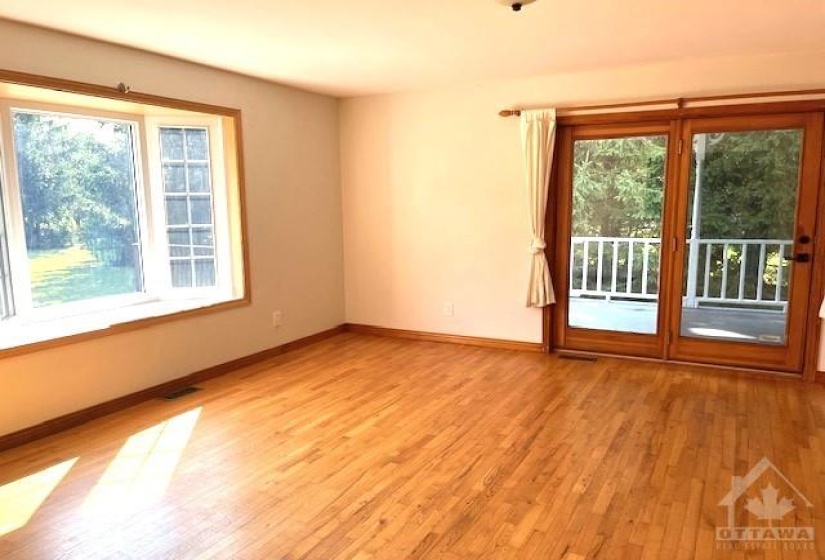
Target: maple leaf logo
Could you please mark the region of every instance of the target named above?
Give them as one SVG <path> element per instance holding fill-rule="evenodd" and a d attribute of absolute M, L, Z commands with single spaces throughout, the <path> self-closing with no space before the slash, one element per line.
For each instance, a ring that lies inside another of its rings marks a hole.
<path fill-rule="evenodd" d="M 761 490 L 762 499 L 756 498 L 749 498 L 744 508 L 755 515 L 761 520 L 781 520 L 784 516 L 795 508 L 793 500 L 786 497 L 779 498 L 778 490 L 770 484 L 767 487 Z"/>

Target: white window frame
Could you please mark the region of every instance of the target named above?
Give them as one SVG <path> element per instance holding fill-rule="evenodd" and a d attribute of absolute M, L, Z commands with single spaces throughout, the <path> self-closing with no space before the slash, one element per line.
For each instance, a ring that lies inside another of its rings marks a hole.
<path fill-rule="evenodd" d="M 3 137 L 2 154 L 4 162 L 7 208 L 7 222 L 10 244 L 9 250 L 15 298 L 16 317 L 26 321 L 40 321 L 117 308 L 146 302 L 152 299 L 144 282 L 144 292 L 109 296 L 37 308 L 33 306 L 30 269 L 23 224 L 23 211 L 17 164 L 12 115 L 13 111 L 63 115 L 74 118 L 84 118 L 113 121 L 129 125 L 132 129 L 133 158 L 136 186 L 135 192 L 139 242 L 142 250 L 144 242 L 150 237 L 141 217 L 146 206 L 145 194 L 142 185 L 146 183 L 142 162 L 146 159 L 140 145 L 141 125 L 139 116 L 24 101 L 4 100 L 0 104 L 0 125 Z"/>
<path fill-rule="evenodd" d="M 228 202 L 226 169 L 223 155 L 224 143 L 221 119 L 215 116 L 193 117 L 158 117 L 148 116 L 144 119 L 145 125 L 149 172 L 151 179 L 154 222 L 152 228 L 159 238 L 156 249 L 160 251 L 156 264 L 163 263 L 164 270 L 156 272 L 162 278 L 163 286 L 162 292 L 164 298 L 199 298 L 205 295 L 217 293 L 225 297 L 231 297 L 233 291 L 231 234 Z M 165 197 L 162 170 L 160 139 L 160 128 L 206 128 L 208 136 L 212 210 L 215 247 L 216 287 L 173 288 L 171 270 L 169 266 L 169 249 L 166 220 Z"/>
<path fill-rule="evenodd" d="M 2 312 L 0 312 L 0 321 L 7 319 L 15 315 L 15 302 L 12 287 L 11 270 L 9 253 L 8 227 L 6 221 L 5 200 L 2 194 L 6 189 L 5 180 L 3 176 L 2 169 L 4 166 L 2 161 L 0 161 L 0 271 L 2 271 L 2 275 L 0 275 L 0 300 L 2 300 Z"/>
<path fill-rule="evenodd" d="M 234 286 L 235 266 L 242 266 L 243 259 L 234 254 L 230 210 L 228 202 L 228 184 L 222 116 L 204 114 L 188 116 L 153 116 L 11 99 L 0 99 L 0 194 L 3 200 L 10 268 L 13 316 L 0 322 L 0 349 L 8 346 L 2 342 L 4 332 L 14 333 L 23 326 L 85 316 L 105 317 L 111 311 L 112 323 L 123 322 L 116 317 L 125 317 L 130 320 L 161 315 L 238 299 L 237 294 L 244 292 L 244 287 Z M 34 308 L 31 290 L 31 278 L 23 222 L 23 213 L 16 158 L 12 114 L 14 110 L 45 113 L 126 123 L 131 126 L 136 187 L 135 192 L 143 291 Z M 216 287 L 172 288 L 165 220 L 165 202 L 161 166 L 159 132 L 161 127 L 198 127 L 207 129 L 209 138 L 213 232 L 215 243 Z M 157 302 L 156 308 L 147 308 L 145 312 L 136 311 L 135 306 Z"/>

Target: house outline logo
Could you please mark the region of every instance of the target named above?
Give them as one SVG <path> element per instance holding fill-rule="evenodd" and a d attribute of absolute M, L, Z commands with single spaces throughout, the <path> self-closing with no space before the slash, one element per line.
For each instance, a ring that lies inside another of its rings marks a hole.
<path fill-rule="evenodd" d="M 781 479 L 802 503 L 785 496 L 777 502 L 778 490 L 770 483 L 761 490 L 762 501 L 751 497 L 744 508 L 760 520 L 779 521 L 788 514 L 802 506 L 809 508 L 814 506 L 807 498 L 767 457 L 763 457 L 745 476 L 733 476 L 730 490 L 718 504 L 718 506 L 727 508 L 727 526 L 717 526 L 716 535 L 717 540 L 728 541 L 813 541 L 815 528 L 811 527 L 737 526 L 735 519 L 736 505 L 745 493 L 768 471 L 772 471 Z M 765 503 L 770 499 L 773 503 Z"/>

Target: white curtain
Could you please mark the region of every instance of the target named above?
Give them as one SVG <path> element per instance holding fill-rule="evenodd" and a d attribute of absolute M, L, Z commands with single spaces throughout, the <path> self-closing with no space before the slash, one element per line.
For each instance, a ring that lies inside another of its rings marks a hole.
<path fill-rule="evenodd" d="M 521 111 L 521 132 L 524 155 L 526 183 L 529 202 L 532 233 L 531 252 L 531 265 L 527 303 L 527 307 L 544 307 L 555 303 L 555 297 L 545 252 L 545 221 L 556 130 L 556 113 L 554 109 L 544 110 Z"/>

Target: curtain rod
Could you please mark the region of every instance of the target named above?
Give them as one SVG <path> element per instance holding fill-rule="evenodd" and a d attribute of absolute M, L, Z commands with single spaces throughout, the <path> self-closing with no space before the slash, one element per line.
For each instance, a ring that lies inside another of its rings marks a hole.
<path fill-rule="evenodd" d="M 636 108 L 642 109 L 657 106 L 674 109 L 682 109 L 689 105 L 712 104 L 716 102 L 737 100 L 742 101 L 770 98 L 805 97 L 825 96 L 825 89 L 811 89 L 809 90 L 762 92 L 709 96 L 686 97 L 634 102 L 570 106 L 566 106 L 555 108 L 559 114 L 585 113 L 605 111 L 617 109 L 624 110 Z M 501 117 L 520 116 L 523 109 L 505 109 L 498 112 Z"/>
<path fill-rule="evenodd" d="M 673 105 L 677 108 L 681 108 L 683 104 L 683 100 L 679 98 L 677 99 L 668 99 L 647 101 L 589 105 L 571 106 L 560 107 L 556 108 L 558 113 L 584 112 L 608 110 L 613 109 L 625 109 L 637 107 L 644 107 Z M 503 117 L 520 116 L 523 109 L 506 109 L 500 111 L 499 115 Z"/>

